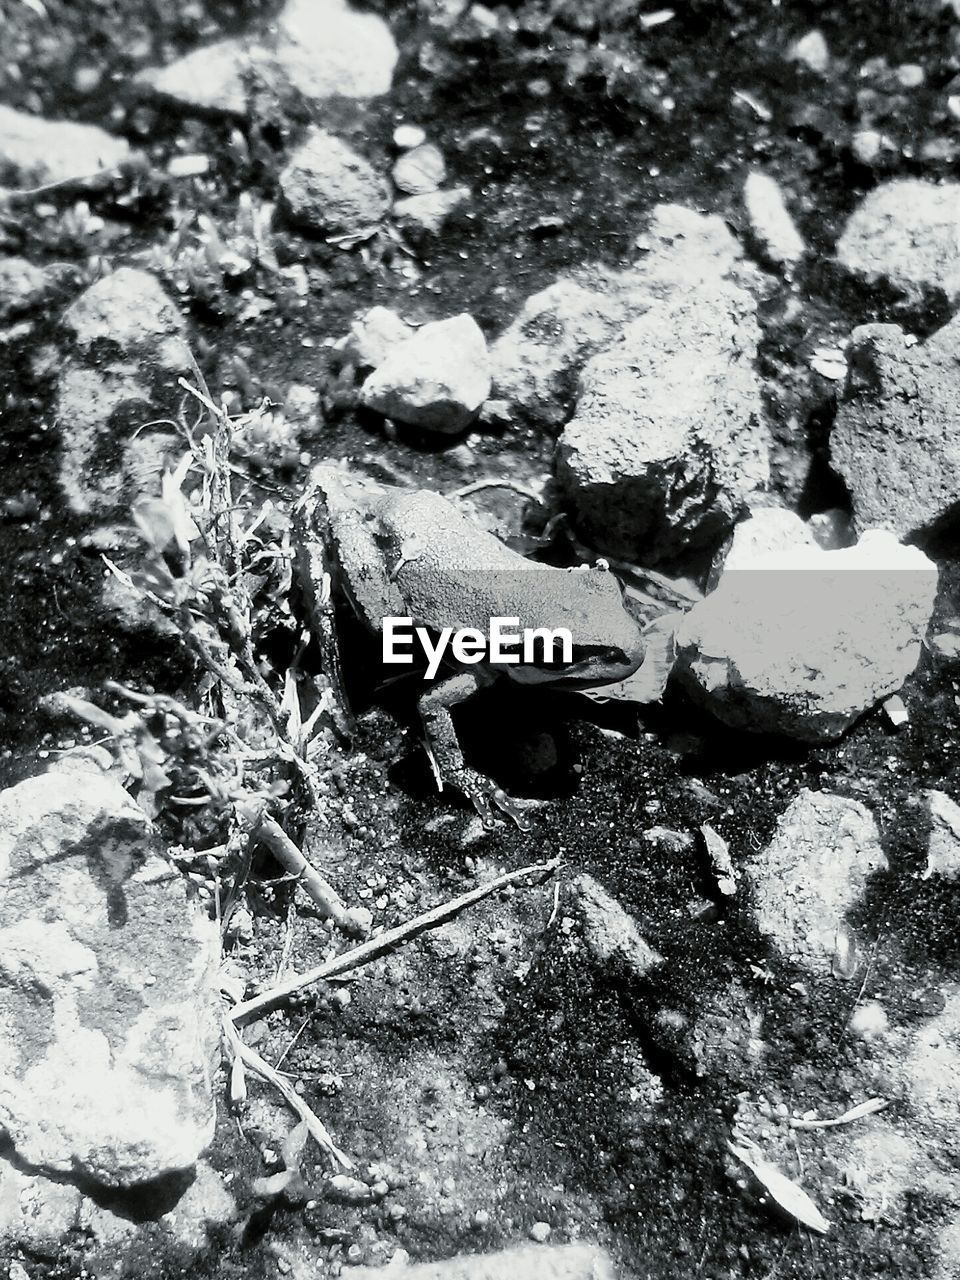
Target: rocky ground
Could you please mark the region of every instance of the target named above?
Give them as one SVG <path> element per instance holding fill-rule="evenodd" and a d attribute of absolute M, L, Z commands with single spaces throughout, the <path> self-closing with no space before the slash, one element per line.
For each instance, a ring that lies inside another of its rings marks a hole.
<path fill-rule="evenodd" d="M 960 875 L 960 603 L 957 599 L 960 367 L 960 7 L 954 2 L 536 0 L 490 7 L 461 0 L 197 0 L 171 7 L 135 0 L 0 0 L 0 546 L 8 576 L 0 607 L 0 1275 L 11 1280 L 193 1276 L 649 1280 L 960 1276 L 960 977 L 955 939 Z M 606 562 L 625 588 L 612 613 L 590 613 L 595 684 L 497 682 L 454 712 L 469 769 L 454 778 L 501 810 L 485 822 L 454 785 L 437 790 L 416 705 L 421 673 L 389 670 L 363 621 L 426 596 L 461 623 L 488 599 L 451 571 L 486 554 L 488 536 L 551 567 Z M 335 495 L 404 492 L 410 522 L 391 539 L 342 505 L 338 540 L 300 501 L 319 462 Z M 616 663 L 642 633 L 643 665 Z"/>

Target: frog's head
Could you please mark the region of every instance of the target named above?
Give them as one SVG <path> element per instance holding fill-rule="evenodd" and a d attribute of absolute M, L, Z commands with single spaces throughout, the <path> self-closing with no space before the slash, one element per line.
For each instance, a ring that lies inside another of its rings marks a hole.
<path fill-rule="evenodd" d="M 549 600 L 553 605 L 545 611 L 552 624 L 568 629 L 572 642 L 571 659 L 563 662 L 525 663 L 508 669 L 510 676 L 519 682 L 586 687 L 617 682 L 626 678 L 639 668 L 644 658 L 644 643 L 639 625 L 625 607 L 620 585 L 614 574 L 602 569 L 551 571 Z"/>

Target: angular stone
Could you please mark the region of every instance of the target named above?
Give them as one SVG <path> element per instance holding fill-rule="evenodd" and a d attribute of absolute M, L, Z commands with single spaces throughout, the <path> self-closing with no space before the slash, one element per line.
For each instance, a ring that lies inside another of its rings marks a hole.
<path fill-rule="evenodd" d="M 928 532 L 941 521 L 955 515 L 960 504 L 960 448 L 954 428 L 960 409 L 960 320 L 956 317 L 921 345 L 895 324 L 869 324 L 854 329 L 848 351 L 849 376 L 830 440 L 831 464 L 845 481 L 852 495 L 856 527 L 887 527 L 903 538 Z"/>
<path fill-rule="evenodd" d="M 41 1171 L 89 1179 L 109 1187 L 129 1187 L 190 1169 L 212 1138 L 215 1114 L 210 1075 L 218 1043 L 215 985 L 219 949 L 216 925 L 188 901 L 185 883 L 167 861 L 149 820 L 117 782 L 93 770 L 34 777 L 0 793 L 0 1072 L 0 1122 L 19 1159 Z"/>
<path fill-rule="evenodd" d="M 385 94 L 390 91 L 398 50 L 388 26 L 377 14 L 354 9 L 343 0 L 287 0 L 277 21 L 278 37 L 275 54 L 281 75 L 308 99 L 320 100 L 333 96 L 361 99 Z"/>
<path fill-rule="evenodd" d="M 722 220 L 675 205 L 659 205 L 653 212 L 647 233 L 638 244 L 644 255 L 627 271 L 616 271 L 600 264 L 588 264 L 527 299 L 515 320 L 490 347 L 495 394 L 526 416 L 547 426 L 558 427 L 569 415 L 579 369 L 588 358 L 612 344 L 627 322 L 646 311 L 653 302 L 679 290 L 697 290 L 705 281 L 754 279 L 755 273 L 742 263 L 742 250 Z"/>
<path fill-rule="evenodd" d="M 487 348 L 483 333 L 472 318 L 465 314 L 425 325 L 406 340 L 390 347 L 383 361 L 363 384 L 360 397 L 366 406 L 391 419 L 443 433 L 456 433 L 468 426 L 489 394 L 490 380 Z"/>
<path fill-rule="evenodd" d="M 581 376 L 576 410 L 559 442 L 557 476 L 586 540 L 599 551 L 645 563 L 672 558 L 690 549 L 716 542 L 733 523 L 749 496 L 768 482 L 769 466 L 759 380 L 752 366 L 759 337 L 754 298 L 735 286 L 720 282 L 653 301 L 644 314 L 627 324 L 620 341 L 589 361 Z"/>
<path fill-rule="evenodd" d="M 861 898 L 867 877 L 887 866 L 872 813 L 860 802 L 826 792 L 802 790 L 781 816 L 772 842 L 745 869 L 753 888 L 756 925 L 783 956 L 816 974 L 827 975 L 845 958 L 843 938 L 848 933 L 847 914 Z"/>
<path fill-rule="evenodd" d="M 335 349 L 342 358 L 360 368 L 376 368 L 382 363 L 393 348 L 411 337 L 415 331 L 395 312 L 383 306 L 375 306 L 355 321 L 347 335 L 337 342 Z"/>
<path fill-rule="evenodd" d="M 32 309 L 42 301 L 51 287 L 51 280 L 46 271 L 21 257 L 0 258 L 0 322 L 4 322 Z"/>
<path fill-rule="evenodd" d="M 901 687 L 916 665 L 936 594 L 937 568 L 918 548 L 902 546 L 886 531 L 868 531 L 856 546 L 828 552 L 815 547 L 758 555 L 750 564 L 724 571 L 715 591 L 693 607 L 676 630 L 677 656 L 674 673 L 698 702 L 727 724 L 752 731 L 787 734 L 805 741 L 830 741 L 840 736 L 860 715 Z"/>
<path fill-rule="evenodd" d="M 229 38 L 194 49 L 164 67 L 147 68 L 137 74 L 135 81 L 158 95 L 201 110 L 221 112 L 242 116 L 248 109 L 249 80 L 266 57 L 265 51 L 260 51 L 260 58 L 245 39 Z"/>
<path fill-rule="evenodd" d="M 313 102 L 333 97 L 364 99 L 389 92 L 398 51 L 387 24 L 378 15 L 354 9 L 343 0 L 289 0 L 278 16 L 273 33 L 264 32 L 259 40 L 254 32 L 201 46 L 162 68 L 148 68 L 137 75 L 137 82 L 156 93 L 191 107 L 243 116 L 250 109 L 251 90 L 259 79 L 281 88 L 293 88 Z"/>
<path fill-rule="evenodd" d="M 960 878 L 960 806 L 952 798 L 942 791 L 932 789 L 925 792 L 926 806 L 930 824 L 927 852 L 927 863 L 922 878 L 927 879 L 937 876 L 952 880 Z"/>
<path fill-rule="evenodd" d="M 117 137 L 94 125 L 47 119 L 0 105 L 0 184 L 27 187 L 86 178 L 114 168 L 129 156 L 129 146 L 125 139 Z"/>
<path fill-rule="evenodd" d="M 71 343 L 59 374 L 56 405 L 62 445 L 60 480 L 69 505 L 77 514 L 125 512 L 140 495 L 157 493 L 165 461 L 184 452 L 183 437 L 171 427 L 159 426 L 143 430 L 145 424 L 164 419 L 177 420 L 184 393 L 177 383 L 181 375 L 197 384 L 198 372 L 184 339 L 185 325 L 177 309 L 150 273 L 123 267 L 89 287 L 65 312 L 62 324 Z"/>
<path fill-rule="evenodd" d="M 286 206 L 293 220 L 314 230 L 332 233 L 352 233 L 374 226 L 382 219 L 389 207 L 389 193 L 385 182 L 367 161 L 358 155 L 340 139 L 324 130 L 314 127 L 292 154 L 288 163 L 279 175 L 279 182 Z"/>
<path fill-rule="evenodd" d="M 911 303 L 918 303 L 931 293 L 940 293 L 953 304 L 960 300 L 960 182 L 935 183 L 909 177 L 885 182 L 869 193 L 848 220 L 835 250 L 839 264 L 850 274 L 870 284 L 882 281 L 902 291 Z"/>
<path fill-rule="evenodd" d="M 394 219 L 404 232 L 414 239 L 437 235 L 442 229 L 447 219 L 471 199 L 471 190 L 463 185 L 458 187 L 410 196 L 396 201 L 391 212 Z"/>
<path fill-rule="evenodd" d="M 582 873 L 570 884 L 574 895 L 574 907 L 582 918 L 584 941 L 589 952 L 602 967 L 616 964 L 626 969 L 633 977 L 641 978 L 658 965 L 663 963 L 663 958 L 642 937 L 632 916 L 592 877 Z"/>

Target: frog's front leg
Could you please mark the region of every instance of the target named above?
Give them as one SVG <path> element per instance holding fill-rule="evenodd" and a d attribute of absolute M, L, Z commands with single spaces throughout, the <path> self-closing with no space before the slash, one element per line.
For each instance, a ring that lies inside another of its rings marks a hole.
<path fill-rule="evenodd" d="M 418 704 L 439 787 L 448 782 L 462 792 L 473 804 L 486 827 L 491 827 L 494 822 L 493 805 L 514 820 L 521 830 L 529 830 L 529 820 L 519 805 L 499 787 L 465 763 L 452 717 L 452 708 L 470 698 L 484 683 L 478 674 L 470 670 L 453 675 L 428 689 L 420 698 Z"/>
<path fill-rule="evenodd" d="M 320 651 L 322 679 L 330 693 L 330 714 L 335 728 L 342 739 L 349 740 L 355 735 L 355 726 L 344 692 L 333 604 L 330 593 L 332 578 L 326 552 L 322 542 L 310 537 L 306 530 L 300 528 L 295 561 L 308 621 Z"/>

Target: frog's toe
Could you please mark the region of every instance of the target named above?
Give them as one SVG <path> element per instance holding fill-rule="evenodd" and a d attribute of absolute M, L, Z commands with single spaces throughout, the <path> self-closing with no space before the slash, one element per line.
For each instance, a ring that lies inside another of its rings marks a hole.
<path fill-rule="evenodd" d="M 523 808 L 511 797 L 499 787 L 495 787 L 492 791 L 490 797 L 494 805 L 504 814 L 513 820 L 521 831 L 530 831 L 531 823 L 529 817 Z"/>
<path fill-rule="evenodd" d="M 520 830 L 527 832 L 530 828 L 530 820 L 523 807 L 502 789 L 484 778 L 478 776 L 468 785 L 467 792 L 483 823 L 485 829 L 492 829 L 496 824 L 495 809 L 515 822 Z"/>

